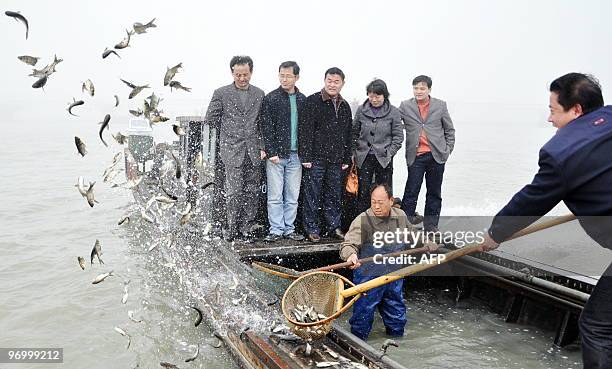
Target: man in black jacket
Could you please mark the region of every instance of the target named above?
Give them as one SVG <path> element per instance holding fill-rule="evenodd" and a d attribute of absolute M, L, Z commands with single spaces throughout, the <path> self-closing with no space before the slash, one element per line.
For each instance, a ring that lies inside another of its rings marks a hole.
<path fill-rule="evenodd" d="M 262 132 L 268 159 L 266 163 L 267 185 L 267 197 L 268 217 L 270 225 L 270 232 L 264 241 L 273 242 L 283 237 L 299 241 L 305 239 L 302 235 L 295 232 L 294 223 L 296 219 L 302 172 L 302 168 L 299 156 L 299 130 L 304 120 L 304 108 L 306 97 L 299 91 L 295 85 L 299 77 L 300 68 L 295 61 L 286 61 L 279 66 L 279 75 L 280 87 L 265 96 L 262 107 L 263 116 L 262 123 Z"/>
<path fill-rule="evenodd" d="M 352 114 L 349 104 L 341 97 L 340 92 L 344 84 L 345 74 L 338 68 L 334 67 L 327 70 L 325 74 L 325 84 L 322 90 L 308 97 L 306 101 L 306 115 L 303 133 L 300 137 L 300 146 L 303 146 L 302 157 L 304 188 L 304 202 L 303 207 L 304 227 L 311 242 L 320 242 L 319 203 L 321 199 L 329 235 L 342 240 L 344 236 L 340 229 L 341 221 L 341 201 L 342 189 L 346 170 L 351 162 L 351 144 Z"/>
<path fill-rule="evenodd" d="M 550 122 L 559 130 L 542 148 L 539 155 L 539 170 L 532 182 L 519 191 L 495 217 L 482 246 L 483 251 L 492 250 L 515 233 L 547 213 L 563 200 L 570 211 L 577 216 L 586 233 L 604 248 L 612 249 L 612 159 L 612 106 L 605 106 L 600 85 L 592 76 L 576 73 L 569 73 L 553 81 L 550 87 Z M 583 368 L 612 368 L 612 265 L 610 265 L 600 278 L 583 310 L 579 320 L 582 339 Z"/>

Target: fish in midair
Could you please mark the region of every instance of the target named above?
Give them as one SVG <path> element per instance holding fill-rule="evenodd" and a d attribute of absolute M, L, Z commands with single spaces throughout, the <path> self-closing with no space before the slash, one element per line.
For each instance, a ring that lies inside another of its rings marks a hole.
<path fill-rule="evenodd" d="M 98 203 L 97 202 L 95 199 L 93 189 L 95 182 L 90 182 L 89 188 L 88 189 L 86 193 L 86 197 L 87 201 L 90 206 L 90 207 L 94 207 L 94 203 Z"/>
<path fill-rule="evenodd" d="M 128 316 L 132 321 L 137 323 L 141 323 L 143 321 L 140 319 L 136 319 L 134 316 L 134 312 L 131 310 L 128 311 Z"/>
<path fill-rule="evenodd" d="M 79 176 L 78 181 L 77 179 L 77 184 L 75 184 L 75 188 L 76 186 L 78 190 L 81 195 L 81 196 L 86 197 L 87 191 L 84 184 L 84 180 L 82 176 Z"/>
<path fill-rule="evenodd" d="M 168 121 L 170 118 L 157 114 L 150 117 L 150 122 L 153 123 L 159 123 Z"/>
<path fill-rule="evenodd" d="M 198 327 L 201 323 L 203 318 L 203 313 L 198 307 L 194 306 L 189 306 L 198 313 L 198 315 L 194 324 L 196 326 L 194 327 Z"/>
<path fill-rule="evenodd" d="M 204 168 L 203 157 L 203 155 L 201 151 L 199 151 L 196 155 L 195 159 L 194 160 L 194 166 L 197 171 L 202 172 Z"/>
<path fill-rule="evenodd" d="M 135 33 L 128 31 L 126 28 L 127 38 L 125 38 L 119 43 L 114 46 L 115 49 L 123 49 L 129 46 L 130 38 L 131 35 Z"/>
<path fill-rule="evenodd" d="M 117 132 L 116 135 L 111 134 L 111 135 L 120 145 L 124 145 L 127 141 L 128 137 L 122 134 L 120 133 L 122 132 Z"/>
<path fill-rule="evenodd" d="M 40 58 L 26 55 L 22 55 L 24 56 L 18 56 L 18 59 L 23 62 L 29 65 L 34 66 L 35 66 Z"/>
<path fill-rule="evenodd" d="M 82 100 L 78 100 L 78 101 L 74 98 L 73 97 L 73 102 L 69 104 L 69 106 L 67 109 L 67 110 L 71 115 L 79 117 L 78 116 L 78 115 L 72 113 L 71 110 L 73 108 L 77 106 L 83 105 L 84 103 L 84 101 Z"/>
<path fill-rule="evenodd" d="M 115 107 L 118 107 L 120 102 L 119 99 L 118 95 L 114 95 L 115 101 Z"/>
<path fill-rule="evenodd" d="M 183 90 L 187 92 L 191 92 L 191 88 L 183 86 L 179 81 L 170 81 L 169 86 L 171 90 L 171 93 L 173 88 L 178 90 L 179 89 Z"/>
<path fill-rule="evenodd" d="M 89 79 L 87 79 L 82 85 L 82 92 L 86 91 L 93 97 L 95 93 L 95 88 L 93 82 Z"/>
<path fill-rule="evenodd" d="M 154 22 L 156 19 L 157 18 L 153 18 L 151 21 L 145 24 L 144 25 L 138 22 L 134 23 L 133 26 L 134 31 L 138 34 L 146 33 L 146 30 L 149 28 L 154 28 L 158 27 L 154 24 Z"/>
<path fill-rule="evenodd" d="M 26 40 L 28 39 L 29 29 L 29 24 L 26 18 L 19 12 L 9 11 L 5 11 L 5 15 L 13 18 L 17 21 L 19 22 L 20 21 L 24 24 L 26 28 L 26 32 L 25 36 Z"/>
<path fill-rule="evenodd" d="M 99 132 L 99 136 L 103 144 L 107 147 L 108 147 L 107 143 L 105 141 L 102 136 L 104 129 L 109 127 L 109 122 L 111 118 L 110 114 L 106 114 L 103 121 L 99 123 L 101 126 Z"/>
<path fill-rule="evenodd" d="M 383 351 L 383 354 L 386 354 L 386 352 L 390 346 L 396 347 L 400 347 L 399 346 L 396 341 L 395 341 L 392 339 L 386 339 L 381 346 L 381 351 Z"/>
<path fill-rule="evenodd" d="M 79 265 L 82 270 L 85 270 L 85 267 L 86 263 L 84 258 L 80 256 L 77 257 L 78 263 Z"/>
<path fill-rule="evenodd" d="M 146 88 L 150 88 L 148 84 L 140 86 L 138 86 L 132 83 L 122 79 L 119 79 L 129 87 L 133 89 L 132 90 L 130 93 L 128 98 L 131 99 L 134 97 L 144 89 Z"/>
<path fill-rule="evenodd" d="M 181 127 L 178 125 L 174 124 L 172 125 L 174 133 L 178 136 L 182 136 L 186 134 L 185 130 Z"/>
<path fill-rule="evenodd" d="M 130 217 L 126 215 L 124 216 L 123 216 L 119 219 L 118 224 L 120 226 L 125 223 L 128 224 L 129 224 L 130 220 Z"/>
<path fill-rule="evenodd" d="M 159 103 L 164 99 L 159 98 L 154 92 L 147 98 L 149 101 L 149 109 L 152 110 L 157 110 Z"/>
<path fill-rule="evenodd" d="M 45 87 L 43 86 L 47 83 L 48 77 L 45 75 L 44 75 L 35 82 L 32 86 L 32 88 L 40 88 Z"/>
<path fill-rule="evenodd" d="M 100 264 L 104 264 L 104 263 L 101 258 L 101 254 L 102 254 L 100 241 L 97 238 L 91 251 L 90 256 L 90 261 L 93 266 L 94 258 L 97 257 L 98 261 Z"/>
<path fill-rule="evenodd" d="M 180 179 L 182 175 L 182 172 L 180 163 L 178 159 L 174 154 L 173 152 L 169 150 L 170 155 L 174 161 L 175 163 L 176 170 L 175 175 L 177 179 Z"/>
<path fill-rule="evenodd" d="M 111 49 L 105 48 L 104 52 L 102 53 L 102 57 L 103 59 L 107 58 L 110 54 L 114 54 L 115 55 L 119 58 L 121 58 L 120 56 L 115 50 Z"/>
<path fill-rule="evenodd" d="M 118 333 L 128 338 L 128 343 L 126 349 L 129 349 L 131 343 L 131 339 L 130 335 L 126 333 L 126 331 L 119 327 L 114 327 L 114 330 Z"/>
<path fill-rule="evenodd" d="M 87 154 L 86 146 L 82 140 L 79 137 L 75 136 L 75 144 L 77 148 L 79 154 L 83 157 Z"/>
<path fill-rule="evenodd" d="M 160 362 L 160 366 L 167 369 L 179 369 L 176 365 L 166 362 Z"/>
<path fill-rule="evenodd" d="M 92 284 L 96 284 L 100 283 L 110 276 L 112 276 L 113 271 L 112 270 L 106 273 L 100 274 L 97 276 L 95 278 L 92 282 Z"/>
<path fill-rule="evenodd" d="M 129 110 L 129 113 L 133 115 L 134 116 L 138 117 L 142 115 L 143 113 L 144 112 L 140 109 L 136 110 Z"/>
<path fill-rule="evenodd" d="M 167 72 L 165 73 L 164 80 L 164 86 L 168 86 L 180 68 L 182 68 L 182 62 L 171 68 L 167 68 Z"/>
<path fill-rule="evenodd" d="M 63 61 L 63 59 L 59 59 L 55 54 L 54 59 L 54 61 L 50 64 L 46 66 L 42 69 L 38 70 L 34 68 L 32 70 L 33 72 L 28 76 L 31 76 L 37 78 L 47 77 L 56 72 L 55 68 L 59 63 Z"/>
<path fill-rule="evenodd" d="M 196 350 L 193 356 L 190 357 L 185 360 L 185 362 L 191 362 L 195 360 L 198 357 L 199 353 L 199 346 L 200 345 L 196 344 Z"/>
<path fill-rule="evenodd" d="M 192 209 L 191 203 L 187 203 L 186 209 L 182 212 L 179 214 L 182 214 L 181 219 L 180 217 L 179 223 L 182 227 L 183 226 L 189 222 L 193 214 Z"/>

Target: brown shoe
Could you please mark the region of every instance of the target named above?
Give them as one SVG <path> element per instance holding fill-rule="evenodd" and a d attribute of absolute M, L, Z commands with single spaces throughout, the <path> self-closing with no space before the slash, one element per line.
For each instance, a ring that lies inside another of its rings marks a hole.
<path fill-rule="evenodd" d="M 318 234 L 312 233 L 313 234 L 309 234 L 308 237 L 309 241 L 313 242 L 314 243 L 318 242 L 322 239 L 321 238 Z"/>

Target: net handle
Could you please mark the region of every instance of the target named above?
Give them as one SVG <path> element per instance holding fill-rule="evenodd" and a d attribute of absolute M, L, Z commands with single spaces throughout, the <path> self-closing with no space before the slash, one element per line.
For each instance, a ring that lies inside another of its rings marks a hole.
<path fill-rule="evenodd" d="M 292 279 L 294 280 L 300 277 L 300 273 L 292 269 L 283 267 L 278 265 L 270 264 L 262 262 L 254 261 L 251 264 L 254 268 L 264 272 L 270 274 L 286 279 Z"/>
<path fill-rule="evenodd" d="M 468 254 L 482 251 L 480 242 L 478 243 L 455 250 L 444 254 L 445 258 L 435 263 L 415 264 L 398 270 L 394 272 L 371 280 L 342 291 L 341 294 L 344 298 L 360 294 L 369 290 L 395 281 L 407 276 L 426 270 Z M 577 218 L 572 213 L 561 217 L 527 227 L 517 232 L 506 240 L 512 240 L 527 235 L 571 221 Z"/>

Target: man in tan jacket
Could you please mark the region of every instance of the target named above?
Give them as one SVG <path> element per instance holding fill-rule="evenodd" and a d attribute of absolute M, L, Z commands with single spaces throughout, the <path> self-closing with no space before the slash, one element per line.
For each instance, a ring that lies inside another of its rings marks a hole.
<path fill-rule="evenodd" d="M 398 242 L 379 244 L 380 236 L 389 232 L 395 234 L 401 233 L 413 235 L 413 227 L 403 210 L 393 207 L 394 199 L 389 186 L 385 184 L 381 184 L 374 187 L 371 193 L 371 207 L 359 215 L 352 223 L 341 245 L 340 256 L 343 260 L 352 261 L 354 270 L 353 281 L 356 285 L 392 271 L 375 262 L 362 266 L 357 260 L 361 258 L 398 251 L 406 248 L 406 242 Z M 350 320 L 351 332 L 361 339 L 366 340 L 372 327 L 374 311 L 378 308 L 385 324 L 387 334 L 391 336 L 403 336 L 406 320 L 406 308 L 403 301 L 403 278 L 391 283 L 372 289 L 365 295 L 358 299 L 353 308 L 353 314 Z M 427 246 L 433 251 L 437 249 L 437 245 L 429 242 Z"/>

